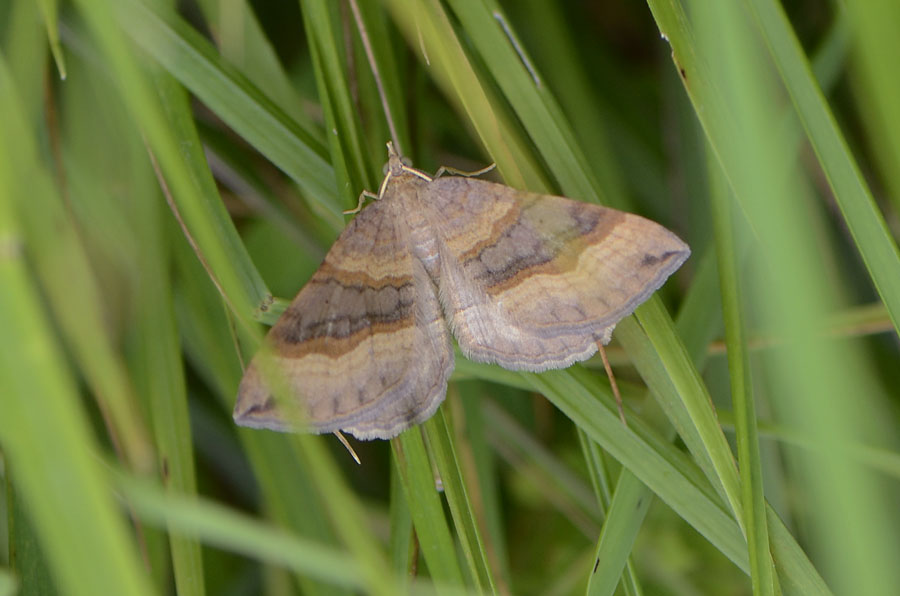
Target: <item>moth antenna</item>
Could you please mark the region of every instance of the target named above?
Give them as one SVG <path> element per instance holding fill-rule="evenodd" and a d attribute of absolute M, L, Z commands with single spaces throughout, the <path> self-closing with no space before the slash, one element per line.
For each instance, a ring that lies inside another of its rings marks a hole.
<path fill-rule="evenodd" d="M 367 59 L 375 81 L 382 106 L 392 139 L 398 150 L 398 154 L 402 155 L 403 153 L 387 99 L 382 80 L 374 56 L 367 30 L 363 22 L 358 5 L 357 0 L 348 0 L 357 26 Z"/>
<path fill-rule="evenodd" d="M 361 465 L 361 461 L 359 457 L 355 451 L 349 443 L 344 435 L 338 430 L 333 432 L 333 433 L 342 444 L 352 457 L 358 465 Z"/>
<path fill-rule="evenodd" d="M 499 11 L 494 11 L 493 15 L 500 24 L 504 32 L 510 41 L 513 47 L 519 56 L 524 66 L 531 76 L 536 86 L 541 87 L 542 85 L 539 77 L 511 29 L 502 15 Z"/>
<path fill-rule="evenodd" d="M 616 401 L 619 415 L 623 425 L 628 426 L 624 413 L 622 398 L 614 375 L 612 370 L 604 347 L 601 342 L 597 342 L 598 349 L 607 374 L 610 381 L 612 390 Z"/>

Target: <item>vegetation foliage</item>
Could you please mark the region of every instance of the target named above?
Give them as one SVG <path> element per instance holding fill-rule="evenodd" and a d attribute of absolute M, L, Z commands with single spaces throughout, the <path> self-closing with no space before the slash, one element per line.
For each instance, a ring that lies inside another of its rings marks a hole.
<path fill-rule="evenodd" d="M 179 5 L 149 0 L 1 0 L 0 10 L 0 350 L 0 594 L 238 594 L 447 593 L 554 594 L 891 594 L 900 583 L 898 408 L 900 93 L 897 2 L 789 3 L 789 12 L 775 0 L 560 3 L 537 0 L 305 0 L 277 3 L 200 0 Z M 545 374 L 515 373 L 458 359 L 447 401 L 434 418 L 390 442 L 353 443 L 363 463 L 357 466 L 335 438 L 237 429 L 229 416 L 242 370 L 266 329 L 315 269 L 363 189 L 376 190 L 391 138 L 418 168 L 475 170 L 493 161 L 504 183 L 638 212 L 674 230 L 692 246 L 693 257 L 660 293 L 618 326 L 609 353 L 625 395 L 628 426 L 621 424 L 603 368 L 593 361 Z"/>

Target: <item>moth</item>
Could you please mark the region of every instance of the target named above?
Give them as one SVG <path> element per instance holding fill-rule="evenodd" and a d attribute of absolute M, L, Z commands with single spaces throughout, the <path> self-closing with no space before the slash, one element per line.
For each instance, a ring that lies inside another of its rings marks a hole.
<path fill-rule="evenodd" d="M 337 239 L 321 265 L 266 336 L 264 349 L 253 358 L 240 383 L 233 419 L 240 425 L 281 431 L 348 432 L 360 439 L 388 439 L 431 417 L 445 397 L 454 361 L 451 332 L 465 357 L 515 370 L 534 371 L 563 368 L 588 358 L 609 341 L 615 325 L 651 296 L 689 256 L 690 248 L 666 228 L 639 216 L 560 197 L 537 194 L 470 177 L 430 175 L 406 165 L 389 142 L 389 162 L 376 198 L 353 219 Z M 275 399 L 287 393 L 292 397 L 289 403 Z"/>

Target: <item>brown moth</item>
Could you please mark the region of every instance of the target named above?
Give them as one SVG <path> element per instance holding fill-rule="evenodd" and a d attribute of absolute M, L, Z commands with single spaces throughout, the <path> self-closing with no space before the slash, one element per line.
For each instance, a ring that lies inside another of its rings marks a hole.
<path fill-rule="evenodd" d="M 667 229 L 642 217 L 560 197 L 535 194 L 491 182 L 460 176 L 433 177 L 404 164 L 389 142 L 389 163 L 377 198 L 348 224 L 315 273 L 267 335 L 265 348 L 252 361 L 241 382 L 233 417 L 239 425 L 283 431 L 348 432 L 361 439 L 388 439 L 432 416 L 444 398 L 454 361 L 450 332 L 455 336 L 463 355 L 474 361 L 496 363 L 507 369 L 533 371 L 563 368 L 594 355 L 599 343 L 608 344 L 615 325 L 652 295 L 689 256 L 689 247 Z M 287 404 L 277 402 L 264 379 L 274 376 L 297 400 Z"/>

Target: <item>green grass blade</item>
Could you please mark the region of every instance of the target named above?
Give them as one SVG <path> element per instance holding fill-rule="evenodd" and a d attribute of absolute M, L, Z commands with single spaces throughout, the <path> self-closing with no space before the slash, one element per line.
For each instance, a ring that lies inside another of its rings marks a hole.
<path fill-rule="evenodd" d="M 135 329 L 131 338 L 131 355 L 137 387 L 150 414 L 155 436 L 160 476 L 167 490 L 188 495 L 197 494 L 193 446 L 188 410 L 186 381 L 179 354 L 179 345 L 169 272 L 170 258 L 168 236 L 181 231 L 165 225 L 171 222 L 166 207 L 157 194 L 148 192 L 141 195 L 133 206 L 131 229 L 136 230 L 138 249 L 136 265 L 142 273 L 135 295 Z M 177 591 L 184 595 L 205 593 L 202 556 L 200 546 L 193 537 L 170 532 L 171 551 Z M 184 125 L 190 122 L 190 111 L 186 95 L 180 87 L 164 73 L 156 72 L 155 83 L 172 129 L 185 137 Z"/>
<path fill-rule="evenodd" d="M 548 184 L 537 168 L 535 157 L 515 123 L 513 114 L 501 108 L 501 102 L 491 90 L 482 84 L 453 29 L 448 16 L 437 3 L 420 2 L 412 0 L 390 0 L 388 6 L 413 48 L 423 47 L 434 70 L 434 75 L 446 94 L 455 102 L 466 115 L 506 181 L 512 185 L 537 189 L 548 189 Z"/>
<path fill-rule="evenodd" d="M 60 43 L 58 24 L 58 15 L 59 9 L 57 0 L 39 0 L 38 4 L 40 7 L 43 15 L 50 47 L 56 66 L 58 70 L 60 79 L 64 80 L 67 78 L 67 74 L 65 58 Z"/>
<path fill-rule="evenodd" d="M 4 4 L 4 35 L 0 43 L 7 66 L 13 78 L 18 84 L 18 89 L 23 105 L 22 109 L 29 118 L 37 118 L 41 112 L 40 91 L 44 82 L 43 68 L 48 61 L 48 49 L 46 43 L 46 29 L 37 2 L 17 2 Z"/>
<path fill-rule="evenodd" d="M 748 570 L 745 545 L 739 529 L 710 492 L 710 485 L 699 480 L 680 459 L 665 443 L 636 421 L 626 427 L 621 424 L 611 399 L 598 402 L 595 395 L 600 394 L 596 381 L 582 371 L 573 369 L 540 374 L 525 374 L 527 379 L 581 428 L 639 478 L 663 500 L 742 569 Z"/>
<path fill-rule="evenodd" d="M 880 473 L 900 480 L 900 453 L 894 450 L 860 443 L 860 444 L 842 446 L 847 450 L 841 455 L 852 459 L 856 465 L 867 466 Z M 761 436 L 773 438 L 782 443 L 814 451 L 822 448 L 813 439 L 781 426 L 760 420 L 759 429 Z M 717 410 L 725 428 L 734 427 L 734 414 L 724 410 Z"/>
<path fill-rule="evenodd" d="M 658 298 L 652 298 L 635 312 L 643 331 L 630 319 L 622 321 L 617 330 L 619 340 L 633 358 L 639 372 L 673 423 L 713 486 L 728 504 L 733 515 L 739 513 L 740 495 L 738 478 L 731 451 L 723 435 L 710 405 L 709 394 L 685 347 L 676 333 L 670 318 Z"/>
<path fill-rule="evenodd" d="M 471 496 L 468 491 L 453 439 L 442 409 L 424 424 L 424 430 L 438 469 L 443 487 L 463 550 L 479 591 L 483 592 L 498 593 L 485 545 L 482 539 L 480 525 L 475 513 Z"/>
<path fill-rule="evenodd" d="M 252 476 L 241 476 L 234 480 L 236 485 L 228 488 L 233 492 L 256 482 L 259 486 L 261 506 L 266 516 L 280 527 L 305 539 L 337 547 L 338 542 L 309 470 L 297 459 L 290 456 L 294 449 L 292 436 L 278 433 L 265 433 L 244 429 L 238 433 L 238 438 L 252 469 Z M 177 252 L 176 303 L 180 331 L 188 361 L 203 376 L 228 415 L 225 424 L 231 425 L 230 416 L 241 375 L 240 362 L 233 351 L 221 349 L 234 343 L 233 330 L 220 296 L 185 242 L 179 242 Z M 337 587 L 316 581 L 304 575 L 297 575 L 297 580 L 305 594 L 333 594 Z M 224 451 L 220 444 L 209 447 L 217 452 Z M 227 460 L 224 465 L 233 468 L 237 462 Z"/>
<path fill-rule="evenodd" d="M 494 434 L 493 420 L 487 415 L 488 405 L 486 387 L 479 382 L 476 394 L 460 391 L 448 394 L 449 407 L 455 422 L 456 444 L 461 456 L 463 472 L 476 507 L 476 516 L 483 521 L 483 537 L 497 590 L 501 593 L 508 593 L 511 589 L 512 575 L 510 570 L 509 551 L 506 534 L 505 506 L 500 493 L 501 485 L 496 456 L 492 446 Z M 464 394 L 468 397 L 465 402 L 459 397 Z"/>
<path fill-rule="evenodd" d="M 403 577 L 409 574 L 416 562 L 412 558 L 418 555 L 414 546 L 412 521 L 409 506 L 404 495 L 402 482 L 395 461 L 392 459 L 391 468 L 390 505 L 390 537 L 389 550 L 393 571 L 397 577 Z"/>
<path fill-rule="evenodd" d="M 897 4 L 889 0 L 878 0 L 869 2 L 848 4 L 845 10 L 853 21 L 854 41 L 859 54 L 854 64 L 859 66 L 860 92 L 855 95 L 860 107 L 861 115 L 870 135 L 875 159 L 880 166 L 881 174 L 890 190 L 884 197 L 893 204 L 895 211 L 900 205 L 900 170 L 897 166 L 897 157 L 900 153 L 900 86 L 893 74 L 895 65 L 892 59 L 900 51 L 893 27 L 900 17 Z"/>
<path fill-rule="evenodd" d="M 735 233 L 736 224 L 733 218 L 731 199 L 724 187 L 717 192 L 713 192 L 712 208 L 716 239 L 724 318 L 726 330 L 728 365 L 732 397 L 735 410 L 738 462 L 741 476 L 744 526 L 746 530 L 754 596 L 773 595 L 775 589 L 766 516 L 763 483 L 752 381 L 747 347 L 742 286 L 739 273 Z"/>
<path fill-rule="evenodd" d="M 10 570 L 17 574 L 6 576 L 10 582 L 7 589 L 14 587 L 18 584 L 25 585 L 32 594 L 53 593 L 55 589 L 54 578 L 48 558 L 40 545 L 41 540 L 15 488 L 16 482 L 15 475 L 7 466 L 4 472 L 5 498 L 6 509 L 4 518 L 8 539 L 5 543 L 9 556 L 3 558 Z"/>
<path fill-rule="evenodd" d="M 208 264 L 223 292 L 241 321 L 250 316 L 255 306 L 264 302 L 265 289 L 245 253 L 243 247 L 233 229 L 217 195 L 198 185 L 204 183 L 203 171 L 207 172 L 205 179 L 209 181 L 208 168 L 191 168 L 184 160 L 178 138 L 166 123 L 166 118 L 146 76 L 137 63 L 131 50 L 107 5 L 97 0 L 82 0 L 80 6 L 91 31 L 103 51 L 123 99 L 159 162 L 166 181 L 195 242 L 203 251 L 203 257 Z M 199 152 L 199 144 L 194 144 L 194 151 Z"/>
<path fill-rule="evenodd" d="M 633 593 L 634 587 L 634 579 L 633 572 L 629 570 L 623 579 L 623 567 L 627 562 L 632 546 L 646 514 L 652 501 L 652 497 L 644 484 L 632 474 L 628 474 L 618 482 L 607 512 L 607 519 L 602 528 L 594 558 L 595 564 L 590 573 L 587 592 L 591 596 L 612 595 L 621 579 L 626 582 L 627 590 Z"/>
<path fill-rule="evenodd" d="M 900 333 L 900 261 L 900 251 L 845 139 L 816 81 L 800 44 L 780 4 L 772 0 L 746 0 L 745 5 L 754 14 L 787 90 L 790 94 L 797 112 L 832 190 L 847 226 L 875 287 L 889 312 L 896 331 Z M 887 114 L 896 112 L 890 109 Z"/>
<path fill-rule="evenodd" d="M 373 537 L 367 532 L 361 530 L 366 525 L 362 505 L 349 489 L 320 437 L 303 435 L 290 436 L 296 455 L 308 470 L 314 486 L 324 504 L 325 509 L 337 535 L 352 554 L 359 565 L 368 589 L 371 593 L 385 595 L 396 594 L 396 580 L 390 575 L 390 568 L 386 557 Z"/>
<path fill-rule="evenodd" d="M 346 210 L 355 207 L 359 193 L 357 189 L 374 187 L 368 173 L 372 170 L 363 150 L 361 126 L 350 89 L 350 83 L 342 65 L 347 63 L 343 37 L 339 32 L 341 25 L 338 7 L 335 3 L 321 0 L 303 0 L 301 4 L 306 32 L 310 42 L 310 50 L 317 81 L 317 87 L 327 129 L 333 133 L 327 135 L 336 178 L 336 188 L 340 189 L 341 203 Z"/>
<path fill-rule="evenodd" d="M 20 194 L 14 197 L 25 232 L 32 247 L 33 263 L 61 334 L 102 412 L 109 437 L 129 466 L 138 473 L 151 473 L 155 465 L 154 447 L 123 358 L 112 336 L 106 320 L 104 291 L 86 247 L 86 238 L 96 238 L 95 233 L 103 234 L 103 223 L 116 228 L 123 222 L 114 218 L 85 217 L 86 213 L 97 214 L 90 209 L 83 209 L 81 190 L 99 205 L 106 189 L 100 184 L 87 183 L 88 188 L 82 188 L 82 180 L 73 175 L 70 195 L 46 181 L 45 192 Z M 61 150 L 75 165 L 76 170 L 89 170 L 79 128 L 66 128 L 66 141 Z M 84 99 L 85 79 L 79 78 L 68 82 L 66 100 L 75 104 Z M 17 151 L 37 156 L 39 149 L 33 138 L 23 135 Z M 121 138 L 120 153 L 125 155 L 133 146 L 133 138 Z M 126 242 L 115 247 L 119 254 L 131 254 L 132 245 Z M 73 73 L 80 73 L 78 62 L 72 61 Z M 97 121 L 85 118 L 85 130 Z M 111 114 L 117 114 L 113 105 L 104 104 Z M 96 142 L 93 135 L 89 144 Z M 105 122 L 114 120 L 110 115 Z"/>
<path fill-rule="evenodd" d="M 517 54 L 523 50 L 516 40 L 505 33 L 515 34 L 495 2 L 480 0 L 452 0 L 450 4 L 465 31 L 471 36 L 474 45 L 489 71 L 558 181 L 565 195 L 574 198 L 597 200 L 602 196 L 599 187 L 591 172 L 569 125 L 552 96 L 544 87 L 526 56 Z"/>
<path fill-rule="evenodd" d="M 754 59 L 760 55 L 753 32 L 746 28 L 744 18 L 728 12 L 713 14 L 707 8 L 696 8 L 700 46 L 685 21 L 671 18 L 681 9 L 660 3 L 654 7 L 657 19 L 673 46 L 676 62 L 684 71 L 686 84 L 722 167 L 760 242 L 758 246 L 769 267 L 769 276 L 755 283 L 761 311 L 786 338 L 777 358 L 771 362 L 776 391 L 792 397 L 774 403 L 792 423 L 829 442 L 829 447 L 812 457 L 791 463 L 806 471 L 806 479 L 815 482 L 816 505 L 810 513 L 833 538 L 823 541 L 830 558 L 824 562 L 843 591 L 853 582 L 851 569 L 869 568 L 862 576 L 873 586 L 890 584 L 896 571 L 886 560 L 898 546 L 876 521 L 880 496 L 868 477 L 835 459 L 829 451 L 874 424 L 878 403 L 867 398 L 878 392 L 862 391 L 864 401 L 855 401 L 852 410 L 845 410 L 842 397 L 871 382 L 871 377 L 853 348 L 816 339 L 815 328 L 837 301 L 840 290 L 823 269 L 822 249 L 809 231 L 821 225 L 819 212 L 805 208 L 809 190 L 802 175 L 790 169 L 795 164 L 781 135 L 760 134 L 779 120 L 769 101 L 773 81 L 766 64 Z M 861 557 L 874 540 L 880 545 L 872 551 L 879 554 L 847 565 L 849 558 Z M 843 507 L 854 514 L 853 522 L 842 516 L 839 531 L 832 516 Z M 781 578 L 785 590 L 797 578 Z M 697 60 L 698 54 L 710 59 L 710 65 Z M 774 557 L 779 561 L 777 544 Z"/>
<path fill-rule="evenodd" d="M 270 40 L 265 37 L 265 32 L 251 4 L 243 1 L 224 5 L 214 0 L 199 0 L 197 4 L 203 12 L 210 30 L 223 57 L 234 66 L 311 137 L 317 140 L 320 146 L 324 146 L 324 133 L 304 108 L 303 99 L 282 64 Z"/>
<path fill-rule="evenodd" d="M 418 428 L 413 428 L 403 433 L 391 442 L 393 457 L 403 486 L 420 547 L 431 576 L 437 585 L 464 587 L 463 574 L 456 553 L 455 547 L 434 482 L 434 477 L 422 437 Z"/>
<path fill-rule="evenodd" d="M 138 0 L 128 0 L 120 3 L 118 16 L 122 25 L 144 51 L 148 52 L 172 75 L 201 100 L 234 130 L 301 186 L 317 213 L 337 230 L 343 222 L 338 205 L 333 169 L 325 159 L 326 147 L 305 131 L 261 93 L 242 75 L 218 57 L 207 41 L 175 16 L 149 7 Z"/>

